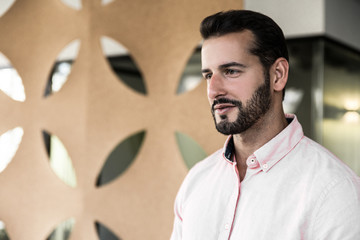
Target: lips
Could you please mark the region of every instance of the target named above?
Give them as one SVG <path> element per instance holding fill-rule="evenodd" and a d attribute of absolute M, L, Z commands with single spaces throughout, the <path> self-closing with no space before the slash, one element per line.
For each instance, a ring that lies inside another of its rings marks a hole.
<path fill-rule="evenodd" d="M 214 112 L 220 115 L 226 114 L 229 111 L 236 107 L 235 105 L 227 103 L 222 103 L 224 104 L 216 104 L 213 109 L 214 109 Z"/>

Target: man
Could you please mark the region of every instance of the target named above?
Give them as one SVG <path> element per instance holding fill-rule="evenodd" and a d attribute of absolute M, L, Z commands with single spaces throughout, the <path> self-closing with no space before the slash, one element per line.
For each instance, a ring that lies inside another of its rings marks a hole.
<path fill-rule="evenodd" d="M 171 240 L 241 240 L 292 240 L 296 239 L 313 240 L 360 240 L 360 178 L 330 152 L 305 136 L 296 116 L 283 113 L 282 102 L 289 69 L 287 48 L 282 31 L 274 21 L 268 17 L 256 12 L 242 10 L 217 13 L 204 19 L 201 25 L 201 33 L 204 39 L 202 50 L 202 73 L 207 82 L 207 93 L 216 127 L 218 131 L 229 136 L 224 147 L 193 167 L 182 184 L 175 202 L 175 219 Z"/>

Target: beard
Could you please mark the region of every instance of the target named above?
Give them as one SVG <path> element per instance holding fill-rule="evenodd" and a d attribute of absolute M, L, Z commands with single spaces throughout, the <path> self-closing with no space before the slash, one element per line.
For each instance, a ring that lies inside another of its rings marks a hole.
<path fill-rule="evenodd" d="M 270 88 L 270 77 L 268 73 L 266 73 L 264 82 L 253 94 L 250 99 L 246 102 L 246 106 L 244 107 L 242 101 L 233 100 L 225 98 L 221 98 L 214 101 L 212 105 L 211 111 L 215 122 L 216 130 L 225 135 L 235 134 L 239 134 L 244 132 L 253 126 L 263 116 L 269 110 L 271 101 Z M 235 121 L 230 122 L 227 115 L 220 115 L 221 120 L 217 123 L 215 116 L 215 112 L 214 108 L 216 104 L 220 104 L 221 103 L 229 103 L 233 105 L 238 108 L 238 115 Z"/>

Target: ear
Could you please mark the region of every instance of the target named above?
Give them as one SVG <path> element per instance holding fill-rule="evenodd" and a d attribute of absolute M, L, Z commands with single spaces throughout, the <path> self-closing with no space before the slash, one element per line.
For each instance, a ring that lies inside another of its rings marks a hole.
<path fill-rule="evenodd" d="M 278 58 L 274 63 L 272 67 L 272 71 L 274 75 L 273 80 L 273 87 L 274 91 L 278 92 L 282 92 L 287 82 L 289 69 L 289 65 L 288 61 L 284 58 Z"/>

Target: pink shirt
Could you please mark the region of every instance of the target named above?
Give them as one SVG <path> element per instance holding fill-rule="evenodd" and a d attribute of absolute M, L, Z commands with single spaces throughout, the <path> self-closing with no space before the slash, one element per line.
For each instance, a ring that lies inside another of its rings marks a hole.
<path fill-rule="evenodd" d="M 178 193 L 175 203 L 175 220 L 171 240 L 293 240 L 297 239 L 320 240 L 360 240 L 360 178 L 342 162 L 326 149 L 304 136 L 301 126 L 294 115 L 286 115 L 293 120 L 285 129 L 255 152 L 247 160 L 248 166 L 244 180 L 240 183 L 235 160 L 233 162 L 232 151 L 233 146 L 231 135 L 227 140 L 223 149 L 216 152 L 193 167 L 185 179 Z"/>

